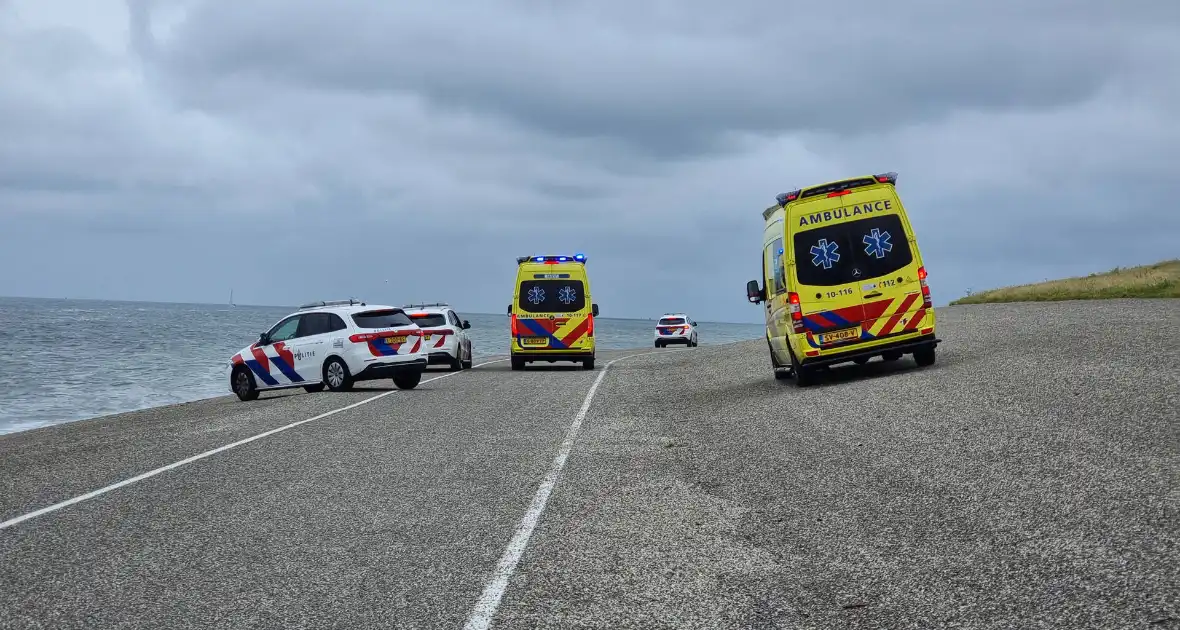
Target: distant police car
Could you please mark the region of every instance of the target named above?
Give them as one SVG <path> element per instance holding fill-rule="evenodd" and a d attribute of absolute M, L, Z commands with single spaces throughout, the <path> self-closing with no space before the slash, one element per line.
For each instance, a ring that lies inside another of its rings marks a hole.
<path fill-rule="evenodd" d="M 467 331 L 471 326 L 469 321 L 460 319 L 456 312 L 446 303 L 434 303 L 432 304 L 412 304 L 403 306 L 410 319 L 422 330 L 424 351 L 428 353 L 429 364 L 445 364 L 455 371 L 472 368 L 472 343 Z"/>
<path fill-rule="evenodd" d="M 400 308 L 368 304 L 350 299 L 343 301 L 321 301 L 301 306 L 297 312 L 282 319 L 268 331 L 261 334 L 258 341 L 234 355 L 227 366 L 231 390 L 243 401 L 256 400 L 261 390 L 301 387 L 310 392 L 321 391 L 325 386 L 332 391 L 347 390 L 356 382 L 390 377 L 399 389 L 411 389 L 417 386 L 428 361 L 423 345 L 422 331 Z"/>
<path fill-rule="evenodd" d="M 655 330 L 655 348 L 664 347 L 670 344 L 684 344 L 690 347 L 698 346 L 697 324 L 686 315 L 682 313 L 671 313 L 663 315 L 657 323 Z"/>

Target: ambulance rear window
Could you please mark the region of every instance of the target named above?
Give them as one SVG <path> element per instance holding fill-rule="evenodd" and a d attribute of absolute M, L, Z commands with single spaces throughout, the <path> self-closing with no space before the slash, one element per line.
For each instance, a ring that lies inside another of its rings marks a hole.
<path fill-rule="evenodd" d="M 563 279 L 546 279 L 544 280 L 527 280 L 522 282 L 519 288 L 519 296 L 518 305 L 520 310 L 531 313 L 570 313 L 582 310 L 586 304 L 584 294 L 583 282 L 579 280 Z"/>
<path fill-rule="evenodd" d="M 908 237 L 898 215 L 881 215 L 845 223 L 833 224 L 796 233 L 793 239 L 796 275 L 801 284 L 813 286 L 830 286 L 863 281 L 890 274 L 910 264 L 913 258 L 908 242 Z"/>

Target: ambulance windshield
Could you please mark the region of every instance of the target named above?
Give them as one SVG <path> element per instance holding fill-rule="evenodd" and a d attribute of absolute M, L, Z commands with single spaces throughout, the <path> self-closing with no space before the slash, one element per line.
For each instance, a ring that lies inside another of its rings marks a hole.
<path fill-rule="evenodd" d="M 903 226 L 897 215 L 882 215 L 849 222 L 833 224 L 796 233 L 793 240 L 797 278 L 801 284 L 813 286 L 831 286 L 867 280 L 890 274 L 910 264 L 913 258 Z"/>

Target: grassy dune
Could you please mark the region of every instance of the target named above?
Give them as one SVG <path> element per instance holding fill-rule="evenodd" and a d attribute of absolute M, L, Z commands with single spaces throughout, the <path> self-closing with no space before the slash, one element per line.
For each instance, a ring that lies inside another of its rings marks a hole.
<path fill-rule="evenodd" d="M 1083 300 L 1123 298 L 1180 298 L 1180 258 L 1149 265 L 1124 269 L 1116 268 L 1108 272 L 1081 277 L 1056 280 L 1040 283 L 1001 288 L 975 293 L 951 302 L 952 305 L 1009 302 Z"/>

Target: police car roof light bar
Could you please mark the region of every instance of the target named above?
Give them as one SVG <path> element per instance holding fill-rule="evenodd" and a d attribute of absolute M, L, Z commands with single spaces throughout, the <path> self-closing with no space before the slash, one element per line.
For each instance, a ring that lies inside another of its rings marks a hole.
<path fill-rule="evenodd" d="M 298 307 L 298 310 L 301 310 L 313 308 L 319 308 L 331 306 L 348 305 L 358 305 L 365 306 L 364 302 L 350 298 L 347 300 L 340 300 L 322 301 L 324 300 L 304 304 Z"/>
<path fill-rule="evenodd" d="M 440 307 L 447 307 L 451 306 L 447 303 L 441 302 L 437 302 L 435 303 L 426 303 L 408 304 L 403 306 L 402 308 L 417 308 Z"/>

